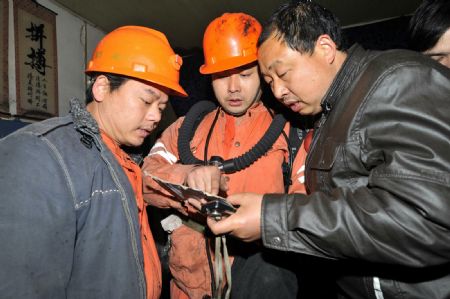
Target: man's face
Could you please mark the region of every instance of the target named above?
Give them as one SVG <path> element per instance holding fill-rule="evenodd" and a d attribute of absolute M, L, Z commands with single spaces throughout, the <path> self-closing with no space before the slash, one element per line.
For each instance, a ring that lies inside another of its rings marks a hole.
<path fill-rule="evenodd" d="M 272 35 L 260 47 L 258 51 L 258 60 L 263 78 L 270 86 L 276 98 L 293 111 L 305 115 L 314 115 L 320 113 L 322 109 L 320 105 L 321 101 L 334 78 L 335 74 L 330 67 L 330 65 L 321 53 L 315 50 L 312 54 L 307 53 L 303 54 L 290 48 L 282 41 Z"/>
<path fill-rule="evenodd" d="M 425 51 L 424 52 L 425 55 L 429 56 L 433 59 L 437 61 L 447 67 L 450 68 L 450 27 L 440 38 L 438 41 L 435 45 L 435 46 Z"/>
<path fill-rule="evenodd" d="M 212 74 L 212 86 L 216 97 L 221 106 L 227 113 L 238 116 L 244 114 L 252 105 L 260 100 L 262 92 L 261 89 L 257 63 L 249 66 L 234 69 L 218 73 Z"/>
<path fill-rule="evenodd" d="M 166 107 L 168 100 L 168 95 L 166 91 L 149 84 L 130 79 L 128 80 L 117 89 L 112 92 L 109 91 L 109 85 L 106 86 L 107 90 L 105 94 L 96 96 L 96 99 L 101 96 L 101 100 L 97 110 L 98 112 L 97 116 L 100 127 L 114 140 L 120 145 L 133 146 L 139 146 L 143 144 L 145 138 L 154 130 L 161 118 L 162 112 Z"/>

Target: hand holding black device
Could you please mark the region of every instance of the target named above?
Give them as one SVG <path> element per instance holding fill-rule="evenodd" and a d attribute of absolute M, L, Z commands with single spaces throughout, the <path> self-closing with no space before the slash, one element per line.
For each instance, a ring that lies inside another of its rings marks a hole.
<path fill-rule="evenodd" d="M 203 199 L 207 202 L 203 203 L 200 212 L 206 216 L 211 217 L 215 219 L 219 219 L 224 216 L 228 216 L 235 212 L 236 210 L 225 198 L 207 193 L 203 191 L 182 185 L 169 182 L 155 176 L 149 175 L 150 177 L 171 193 L 178 199 L 183 202 L 189 199 L 189 198 L 193 198 L 199 201 Z M 147 176 L 149 174 L 143 173 Z"/>

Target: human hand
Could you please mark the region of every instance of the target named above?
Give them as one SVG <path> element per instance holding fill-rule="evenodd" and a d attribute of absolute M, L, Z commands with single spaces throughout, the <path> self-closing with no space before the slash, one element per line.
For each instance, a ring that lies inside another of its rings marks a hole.
<path fill-rule="evenodd" d="M 207 223 L 213 233 L 217 235 L 230 233 L 233 236 L 247 242 L 254 241 L 261 238 L 261 232 L 260 228 L 261 218 L 261 208 L 263 195 L 251 193 L 242 193 L 229 196 L 226 200 L 234 205 L 239 207 L 234 214 L 219 221 L 209 218 L 207 219 Z"/>
<path fill-rule="evenodd" d="M 189 187 L 203 191 L 216 196 L 219 192 L 219 190 L 226 191 L 228 187 L 226 177 L 222 176 L 221 172 L 218 167 L 214 166 L 199 166 L 193 168 L 188 174 L 186 179 L 186 183 Z"/>
<path fill-rule="evenodd" d="M 172 197 L 172 195 L 166 195 L 155 190 L 152 191 L 154 192 L 148 193 L 144 193 L 144 201 L 148 204 L 155 207 L 162 209 L 168 209 L 172 208 L 185 215 L 187 215 L 187 207 L 181 202 Z"/>

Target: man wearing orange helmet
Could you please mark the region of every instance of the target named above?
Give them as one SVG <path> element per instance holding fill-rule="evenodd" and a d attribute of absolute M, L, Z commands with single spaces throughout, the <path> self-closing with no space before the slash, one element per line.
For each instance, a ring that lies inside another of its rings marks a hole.
<path fill-rule="evenodd" d="M 134 26 L 124 26 L 106 35 L 97 46 L 85 73 L 92 77 L 88 88 L 86 109 L 78 100 L 71 100 L 71 113 L 67 116 L 54 118 L 28 126 L 0 141 L 0 176 L 2 195 L 0 202 L 0 293 L 3 298 L 159 298 L 161 290 L 161 273 L 159 260 L 148 223 L 142 192 L 142 178 L 140 168 L 122 148 L 140 146 L 159 121 L 170 94 L 187 95 L 179 83 L 179 70 L 182 63 L 181 58 L 173 52 L 164 34 L 149 28 Z"/>
<path fill-rule="evenodd" d="M 179 183 L 214 194 L 229 195 L 238 192 L 283 192 L 285 188 L 282 165 L 289 155 L 287 140 L 281 133 L 287 128 L 285 119 L 280 115 L 275 115 L 261 102 L 262 92 L 257 62 L 257 40 L 261 31 L 261 26 L 256 19 L 243 13 L 226 13 L 211 22 L 204 33 L 203 46 L 205 61 L 199 70 L 202 74 L 211 75 L 213 91 L 220 106 L 216 107 L 210 102 L 201 102 L 194 105 L 185 117 L 179 119 L 165 130 L 144 161 L 143 171 L 172 182 Z M 175 223 L 183 221 L 183 225 L 171 226 L 169 260 L 169 265 L 172 275 L 171 298 L 201 298 L 205 296 L 220 297 L 222 284 L 218 276 L 229 276 L 229 271 L 225 274 L 216 268 L 212 272 L 210 264 L 217 262 L 217 256 L 213 259 L 209 241 L 201 225 L 205 218 L 197 217 L 196 210 L 174 198 L 149 176 L 145 178 L 144 197 L 152 205 L 162 208 L 174 208 L 181 219 L 171 216 Z M 239 244 L 229 244 L 230 254 L 235 256 L 231 272 L 232 282 L 228 279 L 228 290 L 233 298 L 296 298 L 297 282 L 294 273 L 282 266 L 280 261 L 274 261 L 268 252 L 263 253 L 257 244 L 243 246 Z M 291 191 L 304 192 L 302 167 L 306 153 L 302 147 L 294 164 Z M 224 258 L 225 266 L 229 259 Z"/>

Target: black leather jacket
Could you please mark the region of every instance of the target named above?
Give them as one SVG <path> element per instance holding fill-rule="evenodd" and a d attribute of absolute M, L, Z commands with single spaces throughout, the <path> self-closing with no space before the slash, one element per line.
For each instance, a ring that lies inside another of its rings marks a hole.
<path fill-rule="evenodd" d="M 267 247 L 330 259 L 330 268 L 338 261 L 340 267 L 336 271 L 340 294 L 346 298 L 406 298 L 450 298 L 450 70 L 419 54 L 403 50 L 380 52 L 366 51 L 354 45 L 348 53 L 348 57 L 323 100 L 329 110 L 324 112 L 317 126 L 306 165 L 306 182 L 309 195 L 266 195 L 263 202 L 262 225 L 263 242 Z"/>

